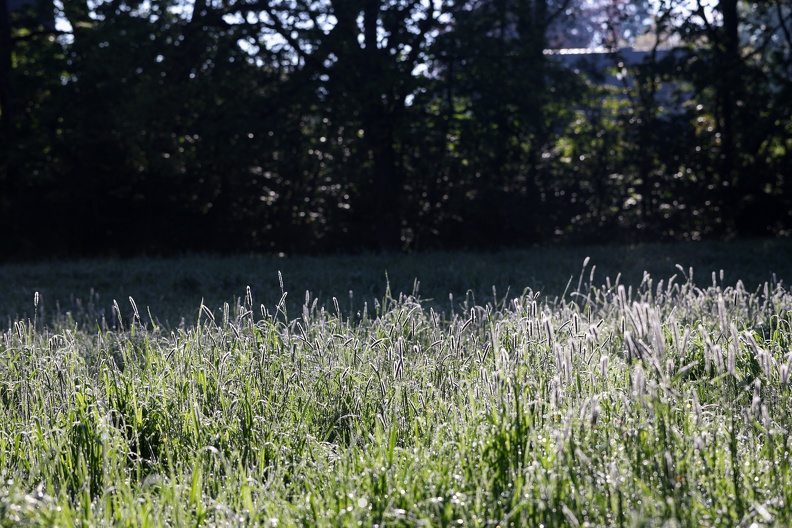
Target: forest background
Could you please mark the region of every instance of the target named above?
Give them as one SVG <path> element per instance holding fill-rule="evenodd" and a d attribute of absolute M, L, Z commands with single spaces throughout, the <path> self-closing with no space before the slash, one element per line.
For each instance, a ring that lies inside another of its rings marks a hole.
<path fill-rule="evenodd" d="M 745 1 L 451 0 L 44 0 L 0 0 L 0 223 L 4 236 L 0 260 L 194 252 L 352 252 L 368 250 L 482 249 L 509 246 L 790 235 L 792 223 L 792 11 L 782 0 Z M 587 55 L 606 70 L 568 61 L 568 48 L 597 48 L 610 52 Z M 644 51 L 640 62 L 624 60 L 628 47 Z"/>

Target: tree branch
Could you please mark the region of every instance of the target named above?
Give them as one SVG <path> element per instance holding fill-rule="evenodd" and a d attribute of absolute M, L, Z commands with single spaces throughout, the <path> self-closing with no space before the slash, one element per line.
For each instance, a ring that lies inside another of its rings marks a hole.
<path fill-rule="evenodd" d="M 21 42 L 28 41 L 40 36 L 55 35 L 73 35 L 72 31 L 53 30 L 43 29 L 41 30 L 32 31 L 23 35 L 15 35 L 10 37 L 10 42 Z"/>
<path fill-rule="evenodd" d="M 785 37 L 787 44 L 792 48 L 792 35 L 789 30 L 786 26 L 785 19 L 780 0 L 776 0 L 775 5 L 778 14 L 779 20 L 779 24 Z M 791 16 L 787 18 L 792 18 Z"/>

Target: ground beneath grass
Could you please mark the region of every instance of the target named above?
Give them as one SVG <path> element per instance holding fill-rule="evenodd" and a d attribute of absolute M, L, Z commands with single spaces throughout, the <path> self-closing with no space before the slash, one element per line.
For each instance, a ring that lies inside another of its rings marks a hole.
<path fill-rule="evenodd" d="M 527 249 L 485 253 L 444 252 L 410 255 L 375 255 L 308 257 L 250 256 L 223 257 L 193 256 L 171 259 L 98 260 L 0 265 L 0 329 L 17 319 L 48 318 L 67 313 L 86 322 L 108 317 L 115 299 L 127 319 L 134 312 L 128 299 L 131 295 L 145 319 L 151 314 L 161 325 L 193 324 L 202 303 L 214 310 L 244 297 L 249 286 L 257 303 L 273 308 L 285 289 L 288 312 L 299 317 L 306 291 L 323 306 L 333 306 L 333 296 L 344 311 L 358 311 L 383 297 L 389 284 L 392 295 L 415 293 L 437 310 L 457 309 L 466 298 L 481 304 L 519 295 L 526 287 L 546 298 L 560 296 L 577 286 L 583 260 L 591 258 L 584 280 L 598 282 L 619 277 L 621 284 L 639 286 L 645 271 L 657 278 L 681 277 L 693 268 L 697 284 L 712 284 L 712 273 L 723 274 L 723 283 L 733 285 L 740 279 L 751 292 L 766 281 L 792 282 L 792 239 L 660 244 L 632 246 Z M 34 308 L 34 293 L 39 291 L 39 306 Z"/>

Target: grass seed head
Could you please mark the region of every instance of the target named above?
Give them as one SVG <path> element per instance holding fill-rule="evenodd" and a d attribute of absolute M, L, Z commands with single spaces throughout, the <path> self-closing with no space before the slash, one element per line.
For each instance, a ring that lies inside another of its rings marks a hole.
<path fill-rule="evenodd" d="M 599 362 L 599 369 L 600 375 L 603 380 L 606 380 L 608 375 L 608 366 L 609 360 L 607 354 L 601 354 Z"/>

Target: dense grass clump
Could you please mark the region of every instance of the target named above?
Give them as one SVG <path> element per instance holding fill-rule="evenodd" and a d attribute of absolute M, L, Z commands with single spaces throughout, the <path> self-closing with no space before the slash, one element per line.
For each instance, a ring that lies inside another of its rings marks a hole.
<path fill-rule="evenodd" d="M 696 285 L 688 273 L 658 282 L 647 274 L 636 288 L 609 280 L 595 287 L 588 267 L 565 295 L 548 300 L 531 291 L 483 304 L 463 300 L 444 312 L 413 295 L 387 295 L 350 313 L 335 302 L 322 305 L 307 293 L 299 313 L 288 311 L 285 291 L 273 307 L 256 303 L 250 290 L 237 302 L 214 311 L 203 305 L 197 318 L 178 327 L 161 327 L 142 316 L 133 300 L 131 319 L 114 309 L 109 322 L 91 327 L 67 318 L 44 324 L 34 318 L 15 322 L 0 339 L 0 515 L 1 525 L 238 526 L 681 526 L 792 525 L 792 473 L 790 469 L 792 294 L 779 282 L 748 291 L 740 281 L 727 287 L 717 275 L 708 286 Z"/>

